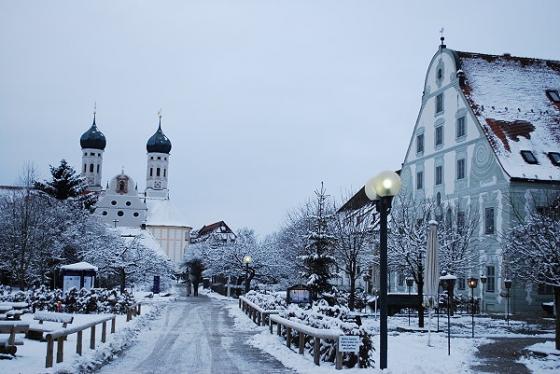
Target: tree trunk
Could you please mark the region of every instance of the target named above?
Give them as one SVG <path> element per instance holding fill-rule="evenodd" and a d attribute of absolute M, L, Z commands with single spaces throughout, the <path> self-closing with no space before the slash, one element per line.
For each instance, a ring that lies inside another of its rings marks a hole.
<path fill-rule="evenodd" d="M 556 350 L 560 350 L 560 287 L 554 287 L 554 293 L 555 315 L 556 313 L 555 320 L 556 329 L 555 334 L 555 346 Z"/>
<path fill-rule="evenodd" d="M 348 302 L 348 306 L 351 311 L 354 311 L 355 303 L 355 283 L 356 279 L 355 274 L 351 274 L 349 275 L 350 281 L 350 293 Z"/>
<path fill-rule="evenodd" d="M 121 294 L 124 293 L 125 289 L 126 277 L 126 273 L 124 269 L 121 269 L 120 280 L 120 290 Z"/>
<path fill-rule="evenodd" d="M 420 283 L 419 281 L 417 285 L 418 295 L 418 318 L 419 328 L 423 328 L 424 326 L 424 316 L 423 295 L 423 288 L 424 284 L 423 279 Z"/>

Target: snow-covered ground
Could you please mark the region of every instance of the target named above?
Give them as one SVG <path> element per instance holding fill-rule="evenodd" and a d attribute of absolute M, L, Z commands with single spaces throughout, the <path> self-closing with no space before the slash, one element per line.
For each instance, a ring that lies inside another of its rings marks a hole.
<path fill-rule="evenodd" d="M 389 317 L 388 358 L 388 370 L 383 372 L 395 374 L 400 373 L 477 373 L 484 364 L 484 358 L 479 357 L 478 349 L 481 345 L 490 344 L 497 338 L 519 339 L 536 337 L 531 332 L 539 332 L 538 338 L 554 338 L 553 331 L 540 331 L 538 327 L 521 321 L 510 321 L 509 326 L 505 320 L 487 317 L 475 317 L 475 338 L 471 339 L 471 317 L 467 315 L 457 315 L 451 319 L 451 355 L 447 356 L 447 316 L 440 316 L 440 333 L 431 333 L 431 346 L 427 346 L 429 334 L 416 332 L 396 332 L 397 327 L 409 328 L 407 315 Z M 240 331 L 258 331 L 256 335 L 249 339 L 250 344 L 268 353 L 283 363 L 286 367 L 291 368 L 299 373 L 320 373 L 335 372 L 334 365 L 329 363 L 321 363 L 320 367 L 315 366 L 309 354 L 299 355 L 296 348 L 288 349 L 283 338 L 269 332 L 267 327 L 256 326 L 236 305 L 231 303 L 226 307 L 235 321 L 235 327 Z M 544 357 L 527 356 L 519 360 L 533 373 L 560 372 L 560 355 Z M 365 319 L 364 323 L 371 331 L 379 331 L 379 324 L 377 319 Z M 535 345 L 534 350 L 552 350 L 552 343 L 548 342 L 544 345 Z M 364 369 L 344 369 L 343 373 L 363 373 Z M 379 349 L 379 337 L 376 333 L 374 343 L 375 348 Z M 412 318 L 410 327 L 414 329 L 417 324 L 416 318 Z M 435 317 L 432 321 L 432 327 L 435 331 L 437 323 Z M 378 362 L 378 350 L 374 355 Z M 426 318 L 426 328 L 429 323 Z"/>
<path fill-rule="evenodd" d="M 69 373 L 86 372 L 100 366 L 105 362 L 111 360 L 115 354 L 125 349 L 141 331 L 148 322 L 160 313 L 161 305 L 170 299 L 156 296 L 150 299 L 143 299 L 143 294 L 139 294 L 136 299 L 142 302 L 142 315 L 126 323 L 126 315 L 116 315 L 116 330 L 115 334 L 110 334 L 110 320 L 107 325 L 107 343 L 101 343 L 101 325 L 96 326 L 96 350 L 89 350 L 91 328 L 83 331 L 83 355 L 79 356 L 76 352 L 76 344 L 77 334 L 70 334 L 64 344 L 64 363 L 56 364 L 51 369 L 45 369 L 46 343 L 34 340 L 25 339 L 23 346 L 18 346 L 18 350 L 15 358 L 0 360 L 0 373 L 26 374 L 30 373 Z M 95 320 L 104 315 L 100 314 L 74 314 L 74 320 L 71 326 L 75 326 Z M 22 321 L 32 323 L 33 314 L 26 314 L 22 316 Z M 55 362 L 57 345 L 55 342 Z M 56 328 L 61 324 L 54 324 Z M 45 326 L 50 324 L 46 321 Z"/>

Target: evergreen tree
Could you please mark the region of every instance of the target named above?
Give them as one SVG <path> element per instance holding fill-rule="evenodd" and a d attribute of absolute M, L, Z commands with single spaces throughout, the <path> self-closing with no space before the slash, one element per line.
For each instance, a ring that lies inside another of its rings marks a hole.
<path fill-rule="evenodd" d="M 62 159 L 59 166 L 55 167 L 51 165 L 50 169 L 52 180 L 43 182 L 36 182 L 36 188 L 41 190 L 54 197 L 59 200 L 65 200 L 69 198 L 76 198 L 82 195 L 86 186 L 83 178 L 76 174 L 76 171 L 63 159 Z"/>
<path fill-rule="evenodd" d="M 327 211 L 326 203 L 327 197 L 322 182 L 321 189 L 315 192 L 317 198 L 315 206 L 316 214 L 308 216 L 310 227 L 307 236 L 307 243 L 305 249 L 305 254 L 299 257 L 303 262 L 303 276 L 307 279 L 306 284 L 314 294 L 319 295 L 331 289 L 329 281 L 333 276 L 332 268 L 336 263 L 335 259 L 333 255 L 336 239 L 332 232 L 333 215 Z"/>

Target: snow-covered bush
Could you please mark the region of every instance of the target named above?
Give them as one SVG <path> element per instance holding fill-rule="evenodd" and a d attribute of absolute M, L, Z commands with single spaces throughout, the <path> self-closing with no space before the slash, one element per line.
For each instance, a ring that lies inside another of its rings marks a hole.
<path fill-rule="evenodd" d="M 72 288 L 64 295 L 61 289 L 50 290 L 42 286 L 38 288 L 25 291 L 17 291 L 13 292 L 9 286 L 4 286 L 0 285 L 0 302 L 26 302 L 30 305 L 31 309 L 36 311 L 40 310 L 55 311 L 59 302 L 66 313 L 107 313 L 124 314 L 135 302 L 134 297 L 127 293 L 119 294 L 116 290 L 100 289 L 80 289 Z"/>
<path fill-rule="evenodd" d="M 249 300 L 254 303 L 258 305 L 262 308 L 266 310 L 275 310 L 286 309 L 287 306 L 285 298 L 285 293 L 281 292 L 276 292 L 267 294 L 254 291 L 250 291 L 244 296 Z"/>
<path fill-rule="evenodd" d="M 367 330 L 352 319 L 349 308 L 342 305 L 330 305 L 326 300 L 317 300 L 312 305 L 290 304 L 285 310 L 280 312 L 281 317 L 312 327 L 320 329 L 328 329 L 340 332 L 343 335 L 354 335 L 362 337 L 362 344 L 358 356 L 345 354 L 343 364 L 348 367 L 358 366 L 364 368 L 374 366 L 373 353 L 374 350 L 371 337 Z M 321 340 L 320 352 L 322 361 L 334 362 L 336 357 L 336 342 Z M 311 342 L 306 342 L 306 349 L 310 352 L 314 351 Z M 298 343 L 298 338 L 294 340 Z"/>

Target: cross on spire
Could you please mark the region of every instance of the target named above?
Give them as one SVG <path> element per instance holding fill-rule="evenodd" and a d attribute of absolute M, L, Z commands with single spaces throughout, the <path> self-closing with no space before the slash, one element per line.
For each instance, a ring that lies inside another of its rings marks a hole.
<path fill-rule="evenodd" d="M 160 107 L 160 110 L 158 111 L 159 125 L 160 130 L 161 128 L 161 124 L 162 114 L 162 110 Z"/>
<path fill-rule="evenodd" d="M 440 34 L 440 40 L 442 48 L 444 45 L 445 47 L 444 40 L 445 40 L 444 33 L 444 28 L 442 27 L 439 32 Z"/>
<path fill-rule="evenodd" d="M 93 118 L 93 124 L 95 124 L 96 116 L 96 102 L 94 102 Z"/>

